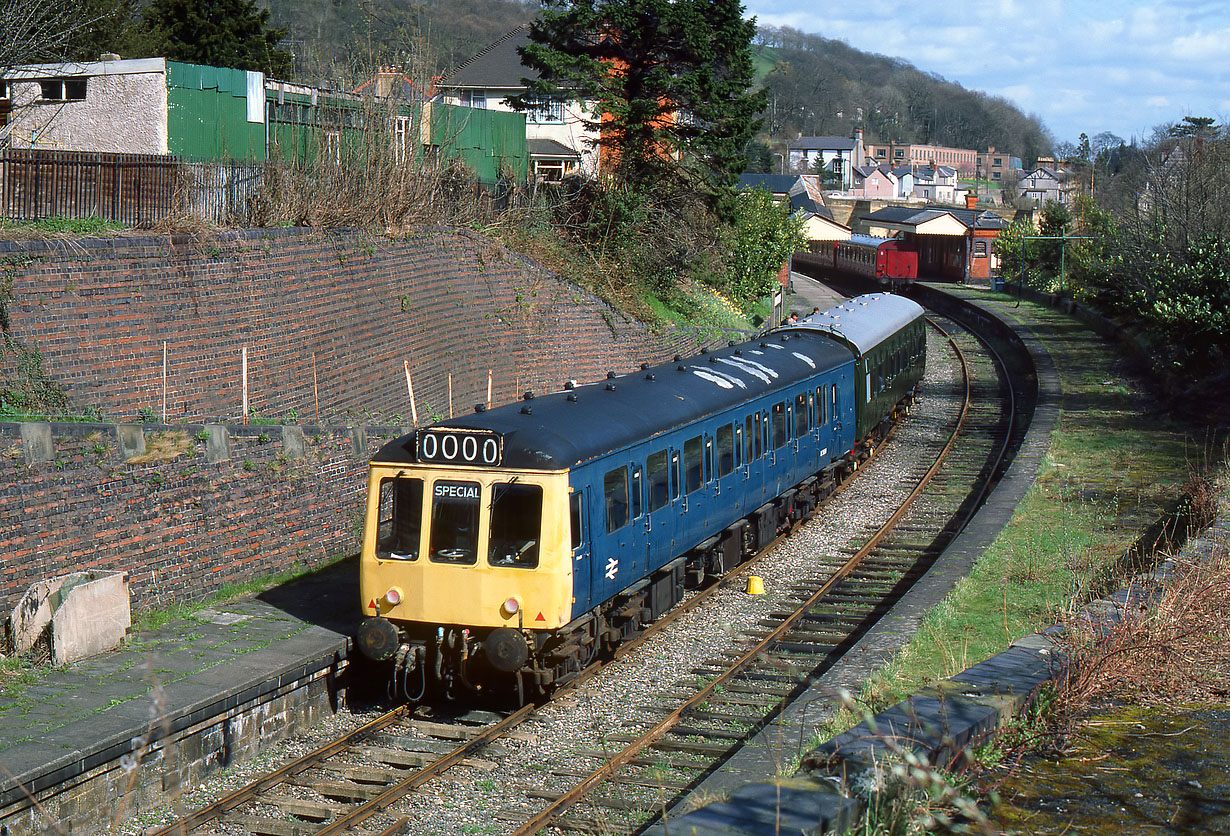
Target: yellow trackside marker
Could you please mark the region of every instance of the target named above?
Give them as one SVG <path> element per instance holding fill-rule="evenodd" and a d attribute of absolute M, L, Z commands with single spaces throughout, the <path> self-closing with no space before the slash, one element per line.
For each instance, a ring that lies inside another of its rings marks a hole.
<path fill-rule="evenodd" d="M 762 577 L 753 575 L 747 578 L 746 594 L 753 595 L 764 595 L 764 589 Z"/>

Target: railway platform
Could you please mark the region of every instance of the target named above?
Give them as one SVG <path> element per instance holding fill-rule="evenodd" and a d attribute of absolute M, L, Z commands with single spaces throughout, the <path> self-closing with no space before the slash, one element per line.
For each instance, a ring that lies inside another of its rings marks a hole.
<path fill-rule="evenodd" d="M 345 668 L 358 616 L 357 570 L 349 558 L 287 585 L 172 618 L 153 628 L 133 631 L 120 649 L 65 666 L 9 674 L 0 708 L 0 831 L 7 834 L 40 833 L 52 822 L 107 822 L 126 812 L 120 806 L 132 792 L 151 800 L 172 787 L 189 786 L 198 776 L 250 755 L 337 707 L 340 697 L 336 684 Z"/>

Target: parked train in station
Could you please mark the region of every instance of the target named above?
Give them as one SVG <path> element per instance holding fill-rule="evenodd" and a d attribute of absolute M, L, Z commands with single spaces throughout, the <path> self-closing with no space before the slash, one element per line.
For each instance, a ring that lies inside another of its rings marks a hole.
<path fill-rule="evenodd" d="M 922 307 L 898 295 L 874 294 L 855 298 L 757 339 L 586 385 L 536 397 L 428 426 L 385 445 L 371 461 L 359 581 L 364 615 L 357 642 L 366 657 L 386 665 L 398 693 L 410 701 L 504 690 L 522 701 L 550 691 L 679 602 L 686 586 L 725 574 L 813 510 L 857 464 L 903 406 L 912 401 L 926 361 Z"/>
<path fill-rule="evenodd" d="M 919 253 L 909 244 L 899 238 L 883 238 L 859 234 L 854 234 L 845 240 L 819 242 L 806 257 L 808 263 L 836 271 L 870 277 L 885 281 L 889 280 L 912 281 L 918 279 Z"/>

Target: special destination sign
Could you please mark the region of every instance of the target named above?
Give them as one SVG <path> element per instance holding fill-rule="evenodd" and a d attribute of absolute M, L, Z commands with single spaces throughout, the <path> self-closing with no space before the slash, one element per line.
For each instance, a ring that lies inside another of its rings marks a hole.
<path fill-rule="evenodd" d="M 416 434 L 417 457 L 419 462 L 494 467 L 502 464 L 502 436 L 490 430 L 448 427 L 434 427 L 418 430 Z"/>

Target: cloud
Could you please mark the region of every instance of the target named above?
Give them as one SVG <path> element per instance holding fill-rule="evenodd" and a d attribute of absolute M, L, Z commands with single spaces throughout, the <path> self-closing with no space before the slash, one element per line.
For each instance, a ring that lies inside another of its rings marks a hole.
<path fill-rule="evenodd" d="M 1037 113 L 1059 139 L 1073 139 L 1080 133 L 1108 131 L 1125 136 L 1142 133 L 1147 127 L 1180 119 L 1179 101 L 1193 112 L 1224 113 L 1230 108 L 1230 35 L 1223 0 L 1000 0 L 971 6 L 939 0 L 925 0 L 892 6 L 891 26 L 872 25 L 860 8 L 829 4 L 820 11 L 811 0 L 750 0 L 748 10 L 765 24 L 785 26 L 845 41 L 864 51 L 898 57 L 923 70 L 1016 103 L 1024 112 Z"/>

